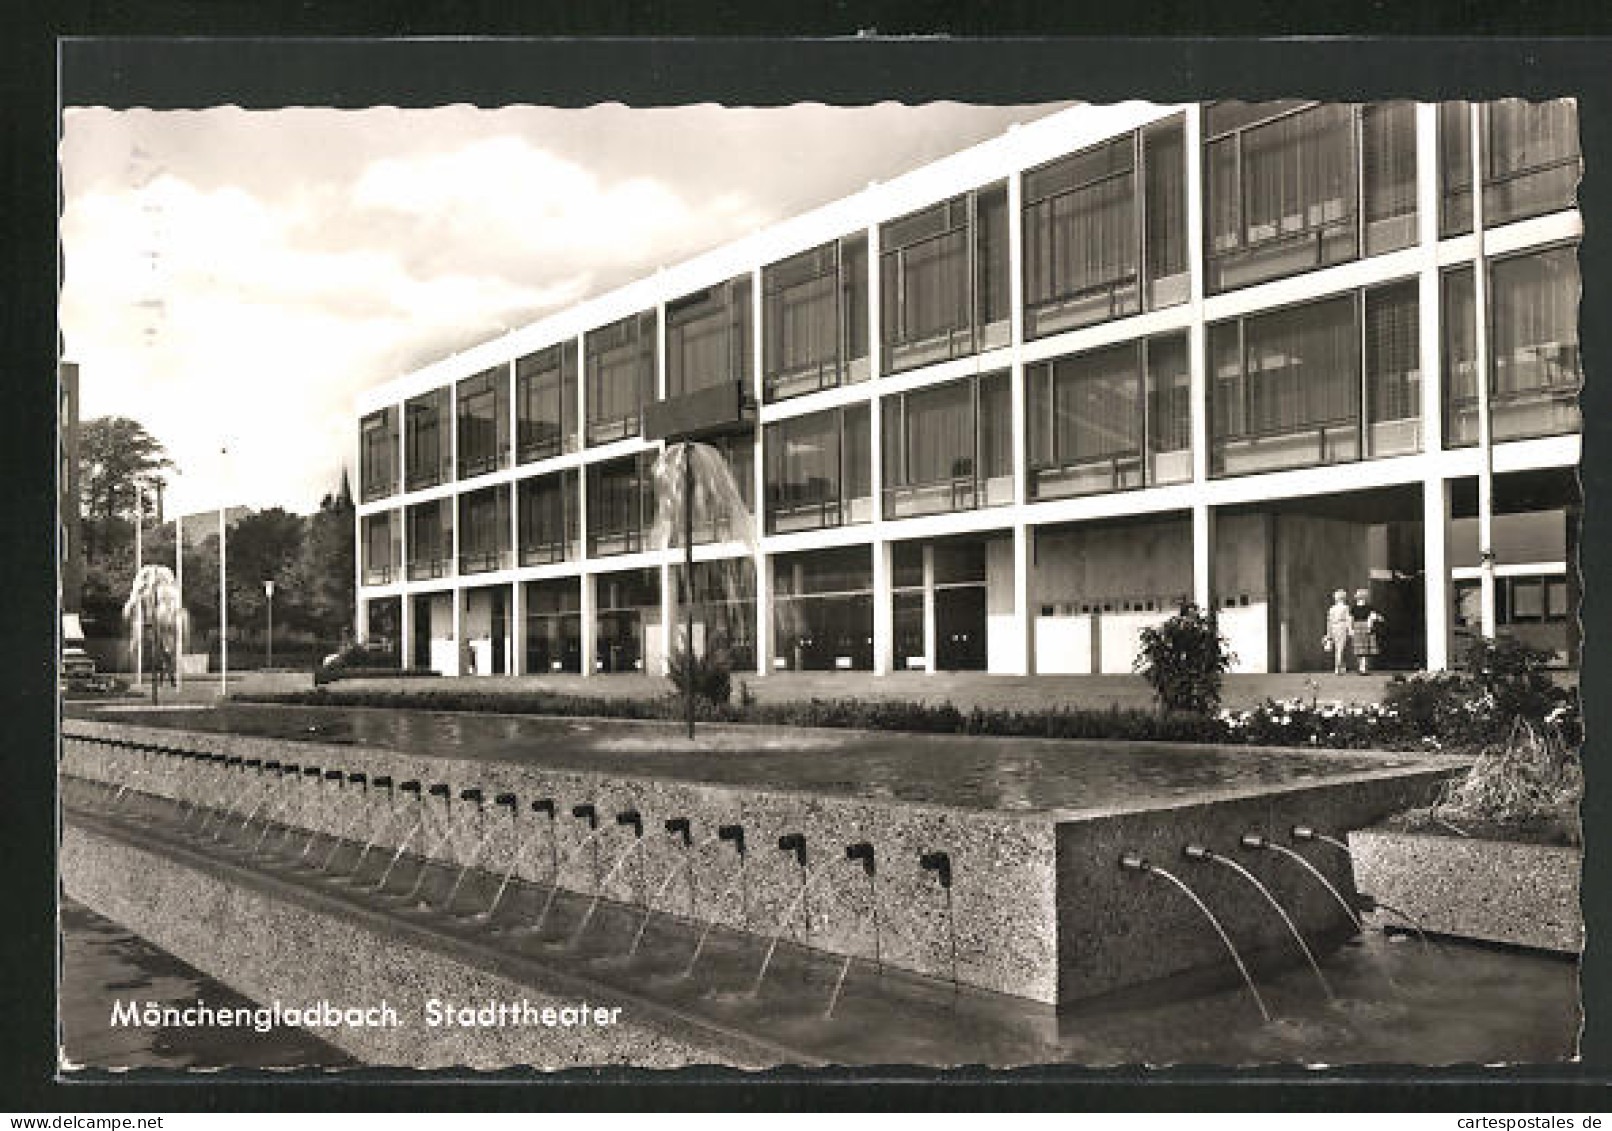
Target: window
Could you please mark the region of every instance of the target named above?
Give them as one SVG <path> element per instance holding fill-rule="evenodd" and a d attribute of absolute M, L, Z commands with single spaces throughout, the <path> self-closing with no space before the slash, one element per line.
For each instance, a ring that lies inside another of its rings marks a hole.
<path fill-rule="evenodd" d="M 755 636 L 756 613 L 753 558 L 737 557 L 695 563 L 693 570 L 692 616 L 695 647 L 698 654 L 725 652 L 731 669 L 755 671 L 756 667 Z M 685 607 L 690 598 L 684 566 L 675 562 L 670 569 L 677 607 L 677 622 L 671 626 L 670 637 L 680 645 L 685 636 L 683 621 Z"/>
<path fill-rule="evenodd" d="M 581 578 L 563 578 L 526 583 L 525 604 L 526 626 L 526 662 L 524 670 L 530 674 L 557 673 L 581 673 Z"/>
<path fill-rule="evenodd" d="M 647 628 L 660 623 L 660 570 L 644 569 L 597 575 L 594 579 L 596 602 L 596 670 L 603 672 L 640 672 L 645 669 Z"/>
<path fill-rule="evenodd" d="M 654 511 L 652 475 L 653 454 L 645 452 L 618 460 L 592 465 L 587 470 L 587 521 L 588 551 L 590 556 L 607 556 L 644 550 Z"/>
<path fill-rule="evenodd" d="M 1368 291 L 1365 297 L 1365 349 L 1367 454 L 1376 457 L 1420 452 L 1421 385 L 1418 319 L 1418 285 L 1414 280 Z"/>
<path fill-rule="evenodd" d="M 888 397 L 882 402 L 884 517 L 891 518 L 965 510 L 1013 502 L 1011 455 L 1011 392 L 1005 371 Z"/>
<path fill-rule="evenodd" d="M 1358 459 L 1361 387 L 1360 336 L 1356 314 L 1356 296 L 1348 295 L 1211 326 L 1208 345 L 1212 372 L 1211 471 L 1216 474 L 1237 474 Z"/>
<path fill-rule="evenodd" d="M 518 360 L 516 366 L 517 425 L 518 459 L 524 463 L 577 450 L 577 354 L 575 341 L 568 341 Z"/>
<path fill-rule="evenodd" d="M 446 387 L 409 400 L 405 407 L 405 471 L 407 488 L 412 491 L 449 481 L 452 473 L 450 440 L 446 431 L 446 423 L 450 409 L 451 391 Z"/>
<path fill-rule="evenodd" d="M 885 371 L 896 372 L 1008 344 L 1008 314 L 1002 285 L 1009 267 L 1005 223 L 1006 184 L 963 195 L 881 226 L 881 332 Z"/>
<path fill-rule="evenodd" d="M 1354 106 L 1339 104 L 1303 105 L 1287 102 L 1255 104 L 1218 104 L 1206 111 L 1206 200 L 1208 289 L 1226 290 L 1354 259 L 1360 247 Z M 1391 116 L 1378 123 L 1381 130 L 1393 125 Z"/>
<path fill-rule="evenodd" d="M 452 547 L 453 543 L 453 508 L 449 501 L 441 499 L 408 507 L 407 512 L 407 534 L 408 576 L 410 580 L 429 580 L 451 576 L 453 571 Z"/>
<path fill-rule="evenodd" d="M 363 501 L 368 501 L 392 494 L 397 489 L 398 459 L 397 408 L 388 408 L 365 416 L 361 422 L 361 489 Z"/>
<path fill-rule="evenodd" d="M 1581 167 L 1576 101 L 1568 98 L 1532 102 L 1520 99 L 1507 99 L 1484 104 L 1480 113 L 1485 226 L 1494 226 L 1575 206 Z M 1470 102 L 1446 102 L 1439 106 L 1439 142 L 1441 189 L 1441 234 L 1447 237 L 1472 231 L 1472 171 Z"/>
<path fill-rule="evenodd" d="M 657 314 L 652 311 L 627 318 L 585 335 L 585 348 L 587 371 L 587 443 L 595 445 L 639 435 L 643 407 L 655 399 Z"/>
<path fill-rule="evenodd" d="M 1047 498 L 1101 492 L 1191 478 L 1189 398 L 1185 335 L 1171 335 L 1040 363 L 1026 369 L 1031 498 Z"/>
<path fill-rule="evenodd" d="M 751 287 L 750 276 L 742 276 L 726 283 L 708 288 L 666 306 L 666 356 L 668 396 L 678 396 L 715 385 L 738 382 L 748 385 L 753 374 Z"/>
<path fill-rule="evenodd" d="M 1492 363 L 1491 404 L 1493 440 L 1499 441 L 1575 432 L 1581 427 L 1577 399 L 1582 380 L 1578 333 L 1578 314 L 1580 283 L 1576 247 L 1569 246 L 1492 261 L 1490 269 Z"/>
<path fill-rule="evenodd" d="M 394 520 L 392 512 L 364 516 L 364 585 L 379 585 L 388 584 L 395 580 L 398 557 L 394 550 Z"/>
<path fill-rule="evenodd" d="M 1024 174 L 1025 336 L 1036 337 L 1135 313 L 1181 303 L 1188 298 L 1187 276 L 1184 143 L 1182 125 L 1176 120 L 1136 134 L 1128 134 Z"/>
<path fill-rule="evenodd" d="M 871 671 L 873 664 L 872 548 L 861 546 L 778 556 L 774 559 L 774 669 L 782 670 Z"/>
<path fill-rule="evenodd" d="M 576 471 L 565 472 L 523 480 L 518 486 L 519 562 L 521 566 L 543 565 L 575 559 L 578 555 L 578 531 L 579 503 Z"/>
<path fill-rule="evenodd" d="M 866 235 L 858 234 L 810 250 L 765 268 L 762 275 L 764 388 L 766 401 L 771 402 L 868 378 L 868 265 Z"/>
<path fill-rule="evenodd" d="M 457 394 L 457 450 L 459 479 L 470 478 L 507 466 L 509 453 L 508 374 L 506 367 L 500 366 L 459 383 Z"/>
<path fill-rule="evenodd" d="M 747 541 L 753 540 L 755 511 L 755 437 L 750 431 L 707 438 L 704 443 L 717 451 L 725 463 L 745 514 L 722 518 L 719 530 L 717 524 L 709 521 L 698 524 L 695 530 L 695 541 L 701 543 L 730 539 Z"/>
<path fill-rule="evenodd" d="M 510 496 L 508 485 L 471 492 L 459 497 L 459 568 L 461 573 L 476 573 L 508 568 L 510 564 Z"/>
<path fill-rule="evenodd" d="M 768 426 L 765 440 L 768 533 L 783 533 L 863 522 L 871 520 L 871 450 L 868 407 L 861 405 L 788 419 Z"/>
<path fill-rule="evenodd" d="M 1493 440 L 1499 441 L 1576 432 L 1582 427 L 1577 398 L 1582 382 L 1578 335 L 1579 273 L 1575 246 L 1566 246 L 1494 260 L 1490 265 L 1489 323 L 1491 424 Z M 1479 439 L 1475 296 L 1471 267 L 1446 272 L 1443 282 L 1444 385 L 1447 447 L 1476 445 Z"/>
<path fill-rule="evenodd" d="M 1366 105 L 1361 108 L 1362 179 L 1365 217 L 1365 254 L 1372 255 L 1411 246 L 1417 240 L 1415 106 L 1407 101 Z"/>

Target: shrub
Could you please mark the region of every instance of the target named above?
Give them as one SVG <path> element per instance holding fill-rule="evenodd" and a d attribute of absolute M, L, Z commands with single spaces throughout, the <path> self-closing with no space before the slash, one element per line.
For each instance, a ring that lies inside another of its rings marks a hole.
<path fill-rule="evenodd" d="M 314 679 L 316 686 L 332 680 L 349 677 L 351 673 L 361 671 L 365 674 L 395 675 L 400 671 L 395 653 L 360 642 L 347 645 L 334 656 L 316 666 L 314 672 Z"/>
<path fill-rule="evenodd" d="M 694 697 L 698 702 L 713 706 L 726 706 L 732 696 L 731 658 L 726 648 L 718 645 L 709 648 L 701 655 L 681 646 L 672 651 L 669 662 L 669 675 L 680 701 L 689 694 L 691 684 Z"/>
<path fill-rule="evenodd" d="M 1492 640 L 1479 637 L 1473 640 L 1465 656 L 1465 669 L 1474 684 L 1491 698 L 1496 712 L 1506 722 L 1518 719 L 1540 724 L 1566 697 L 1566 693 L 1556 685 L 1546 669 L 1551 654 L 1530 647 L 1508 636 Z"/>
<path fill-rule="evenodd" d="M 1487 745 L 1466 774 L 1447 783 L 1433 809 L 1440 822 L 1460 831 L 1459 821 L 1541 833 L 1568 843 L 1580 843 L 1577 809 L 1582 794 L 1583 776 L 1580 761 L 1555 727 L 1516 718 L 1505 741 Z"/>
<path fill-rule="evenodd" d="M 1194 605 L 1186 604 L 1178 613 L 1159 625 L 1146 628 L 1141 632 L 1141 649 L 1133 667 L 1149 681 L 1163 709 L 1209 715 L 1218 707 L 1223 676 L 1235 658 L 1226 646 L 1213 613 L 1205 614 Z"/>

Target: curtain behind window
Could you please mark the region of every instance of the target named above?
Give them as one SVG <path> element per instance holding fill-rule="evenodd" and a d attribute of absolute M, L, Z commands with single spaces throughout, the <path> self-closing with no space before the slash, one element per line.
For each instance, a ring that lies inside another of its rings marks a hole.
<path fill-rule="evenodd" d="M 976 432 L 973 417 L 973 390 L 971 381 L 963 381 L 910 394 L 905 398 L 906 446 L 907 461 L 905 481 L 906 485 L 924 485 L 972 475 Z"/>
<path fill-rule="evenodd" d="M 1136 345 L 1128 345 L 1058 361 L 1054 367 L 1054 451 L 1057 464 L 1067 464 L 1140 453 L 1142 417 Z"/>
<path fill-rule="evenodd" d="M 1502 394 L 1552 389 L 1561 390 L 1578 388 L 1581 378 L 1578 354 L 1578 313 L 1580 282 L 1575 248 L 1559 249 L 1498 261 L 1491 268 L 1494 348 L 1494 390 Z"/>
<path fill-rule="evenodd" d="M 1371 423 L 1420 417 L 1418 288 L 1414 281 L 1368 292 L 1366 299 L 1366 346 L 1367 418 Z"/>

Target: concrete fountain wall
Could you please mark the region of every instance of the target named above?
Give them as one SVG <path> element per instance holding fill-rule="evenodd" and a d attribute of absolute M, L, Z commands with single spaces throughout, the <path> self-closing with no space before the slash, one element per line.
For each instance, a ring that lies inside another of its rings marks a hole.
<path fill-rule="evenodd" d="M 274 815 L 296 827 L 398 847 L 419 813 L 425 816 L 408 849 L 501 875 L 514 863 L 517 876 L 547 885 L 557 856 L 560 888 L 770 936 L 783 923 L 784 937 L 829 953 L 872 957 L 876 937 L 885 964 L 926 976 L 1048 1003 L 1067 1003 L 1225 962 L 1219 943 L 1196 909 L 1159 879 L 1118 869 L 1120 853 L 1137 850 L 1192 882 L 1243 947 L 1277 954 L 1291 945 L 1285 929 L 1243 879 L 1222 867 L 1180 861 L 1181 845 L 1196 841 L 1235 857 L 1267 883 L 1308 934 L 1338 934 L 1349 925 L 1335 899 L 1290 859 L 1236 849 L 1238 837 L 1251 829 L 1281 838 L 1299 822 L 1330 831 L 1354 828 L 1421 798 L 1448 769 L 1431 766 L 1358 772 L 1312 784 L 1257 789 L 1208 801 L 1130 809 L 1032 811 L 967 809 L 857 796 L 729 786 L 620 774 L 581 773 L 525 764 L 410 755 L 368 747 L 152 728 L 74 719 L 69 733 L 420 781 L 421 795 L 232 770 L 219 775 L 197 763 L 142 777 L 139 754 L 68 738 L 61 767 L 67 775 L 121 784 L 132 779 L 146 793 L 250 809 L 266 795 L 279 804 Z M 1345 895 L 1353 890 L 1345 856 L 1326 845 L 1300 849 Z M 719 825 L 743 825 L 747 850 L 741 883 L 734 847 L 715 837 Z M 943 851 L 950 862 L 950 899 L 936 872 L 918 867 L 920 855 Z M 859 841 L 874 845 L 877 868 L 871 877 L 844 851 Z M 627 855 L 636 831 L 615 818 L 628 810 L 641 815 L 644 847 Z M 677 816 L 690 819 L 694 845 L 666 833 L 664 822 Z M 786 833 L 805 836 L 805 863 L 775 845 Z M 584 844 L 591 825 L 571 812 L 578 803 L 596 807 L 599 832 Z M 556 801 L 553 820 L 529 807 L 544 796 Z M 501 792 L 518 796 L 518 814 L 493 803 Z M 482 806 L 459 799 L 467 787 L 482 790 Z M 449 799 L 427 795 L 435 782 L 450 786 Z M 686 865 L 691 857 L 698 890 L 691 900 Z"/>

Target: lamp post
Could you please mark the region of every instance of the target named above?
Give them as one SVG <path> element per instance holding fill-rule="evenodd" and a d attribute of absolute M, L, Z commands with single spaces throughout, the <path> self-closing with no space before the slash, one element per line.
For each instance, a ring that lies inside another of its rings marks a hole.
<path fill-rule="evenodd" d="M 267 652 L 265 668 L 272 668 L 273 630 L 273 600 L 275 589 L 275 582 L 271 578 L 262 582 L 267 600 L 267 623 L 268 627 L 267 646 Z"/>

